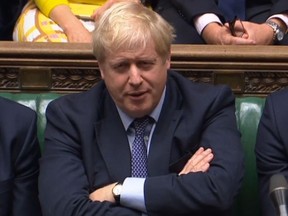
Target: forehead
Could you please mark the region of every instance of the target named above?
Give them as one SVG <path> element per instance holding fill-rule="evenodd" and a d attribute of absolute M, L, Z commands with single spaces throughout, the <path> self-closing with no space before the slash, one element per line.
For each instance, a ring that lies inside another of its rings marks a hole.
<path fill-rule="evenodd" d="M 158 57 L 158 53 L 156 51 L 154 42 L 149 41 L 144 45 L 131 47 L 129 48 L 122 47 L 116 50 L 111 49 L 111 51 L 106 53 L 106 60 L 108 60 L 127 59 L 147 58 L 154 58 Z"/>

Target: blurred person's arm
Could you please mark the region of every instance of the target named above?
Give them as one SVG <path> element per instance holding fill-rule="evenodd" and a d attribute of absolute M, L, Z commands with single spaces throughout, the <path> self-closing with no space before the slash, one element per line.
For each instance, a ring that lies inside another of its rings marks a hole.
<path fill-rule="evenodd" d="M 252 39 L 248 38 L 248 35 L 243 35 L 243 37 L 236 37 L 232 35 L 228 27 L 222 24 L 221 20 L 220 19 L 216 14 L 211 14 L 209 13 L 198 16 L 194 20 L 194 24 L 197 31 L 200 34 L 207 44 L 219 44 L 223 45 L 238 44 L 253 44 L 255 43 Z"/>
<path fill-rule="evenodd" d="M 69 6 L 67 5 L 61 5 L 57 6 L 50 12 L 49 17 L 60 26 L 63 30 L 67 37 L 69 42 L 92 42 L 92 37 L 91 33 L 87 30 L 81 22 L 72 12 Z"/>
<path fill-rule="evenodd" d="M 35 3 L 41 12 L 46 16 L 50 18 L 62 28 L 67 37 L 69 42 L 91 42 L 92 38 L 91 34 L 89 32 L 83 25 L 80 21 L 72 12 L 68 4 L 68 0 L 48 0 L 50 1 L 42 0 L 35 0 Z"/>
<path fill-rule="evenodd" d="M 272 28 L 271 24 L 268 24 L 268 21 L 276 24 L 281 32 L 280 34 L 281 34 L 285 35 L 287 31 L 287 24 L 285 19 L 281 19 L 276 15 L 268 18 L 266 22 L 260 24 L 246 21 L 243 24 L 251 40 L 254 40 L 257 45 L 271 45 L 276 43 L 279 41 L 279 37 L 276 35 L 278 34 L 278 30 Z M 288 16 L 284 16 L 287 18 L 287 23 L 288 21 Z"/>

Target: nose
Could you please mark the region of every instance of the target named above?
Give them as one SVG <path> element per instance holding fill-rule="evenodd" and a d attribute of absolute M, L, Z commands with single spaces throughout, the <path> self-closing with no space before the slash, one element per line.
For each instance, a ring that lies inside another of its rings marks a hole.
<path fill-rule="evenodd" d="M 130 69 L 129 76 L 129 84 L 134 85 L 136 86 L 141 84 L 143 80 L 142 78 L 141 71 L 136 65 L 132 65 Z"/>

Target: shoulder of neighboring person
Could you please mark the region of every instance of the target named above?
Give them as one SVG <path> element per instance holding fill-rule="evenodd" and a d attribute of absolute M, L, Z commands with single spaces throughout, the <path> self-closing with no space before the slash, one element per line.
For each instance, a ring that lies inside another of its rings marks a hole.
<path fill-rule="evenodd" d="M 12 100 L 1 97 L 0 98 L 0 113 L 1 119 L 16 119 L 20 117 L 22 119 L 29 119 L 36 116 L 36 112 L 30 108 L 24 105 Z"/>
<path fill-rule="evenodd" d="M 280 112 L 284 111 L 286 114 L 286 112 L 288 108 L 288 102 L 287 104 L 288 98 L 288 88 L 280 90 L 279 90 L 268 95 L 266 99 L 267 103 L 272 105 L 275 110 L 277 109 L 278 110 L 274 112 Z"/>

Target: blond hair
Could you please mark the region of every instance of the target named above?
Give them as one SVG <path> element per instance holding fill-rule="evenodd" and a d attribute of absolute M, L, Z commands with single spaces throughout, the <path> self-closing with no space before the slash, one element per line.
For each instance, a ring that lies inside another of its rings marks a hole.
<path fill-rule="evenodd" d="M 105 53 L 113 53 L 119 51 L 136 50 L 144 48 L 151 39 L 154 41 L 157 54 L 163 58 L 163 61 L 167 59 L 170 55 L 171 44 L 175 36 L 173 27 L 163 19 L 160 15 L 148 8 L 138 3 L 130 2 L 119 2 L 121 3 L 116 3 L 104 12 L 103 14 L 95 24 L 95 29 L 93 33 L 93 52 L 96 58 L 100 62 L 105 61 Z"/>

